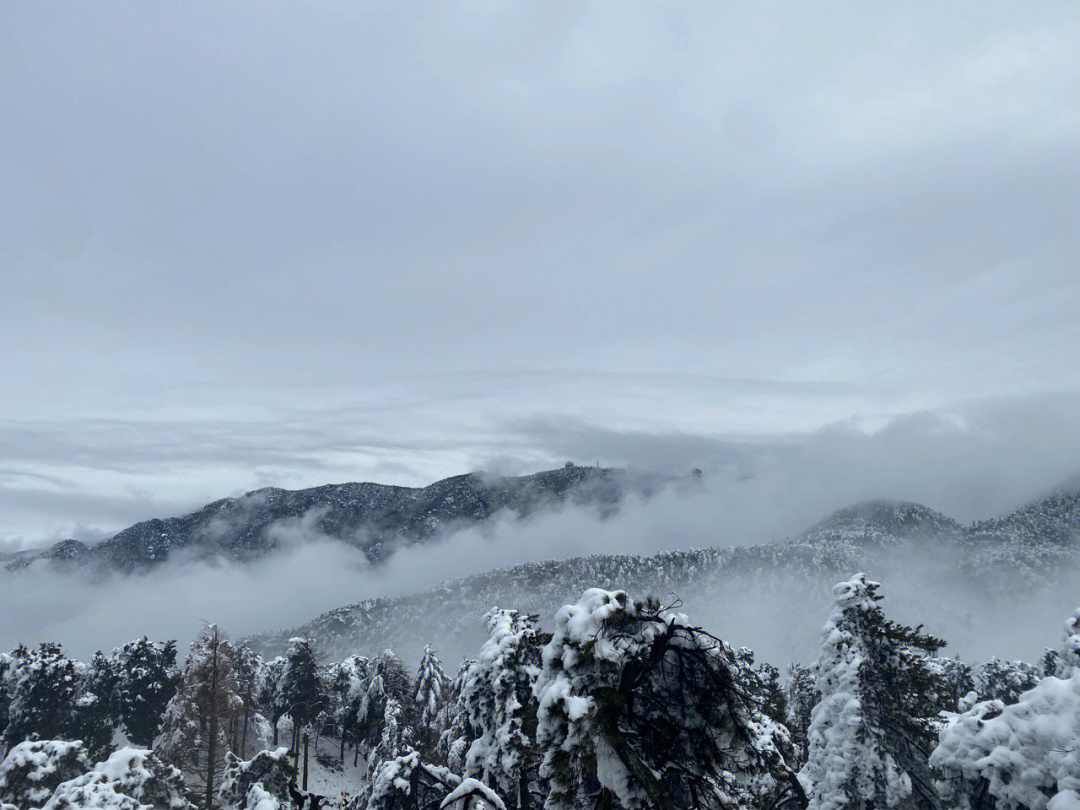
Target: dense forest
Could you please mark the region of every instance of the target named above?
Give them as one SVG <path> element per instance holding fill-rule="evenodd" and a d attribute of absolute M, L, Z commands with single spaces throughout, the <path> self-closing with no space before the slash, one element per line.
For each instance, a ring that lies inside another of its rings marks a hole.
<path fill-rule="evenodd" d="M 880 586 L 860 574 L 836 586 L 815 662 L 779 669 L 733 647 L 682 612 L 681 602 L 593 588 L 557 612 L 549 633 L 534 614 L 494 608 L 483 617 L 488 640 L 451 675 L 429 645 L 412 672 L 393 651 L 326 661 L 315 639 L 293 637 L 283 655 L 264 659 L 245 641 L 232 642 L 218 626 L 207 625 L 180 661 L 175 643 L 137 639 L 87 662 L 70 659 L 56 643 L 0 654 L 0 808 L 23 810 L 79 808 L 267 810 L 314 807 L 379 810 L 442 808 L 649 810 L 752 808 L 784 810 L 858 808 L 1077 810 L 1080 806 L 1080 610 L 1066 622 L 1063 645 L 1031 663 L 993 659 L 976 664 L 946 656 L 946 641 L 890 619 L 882 609 Z"/>

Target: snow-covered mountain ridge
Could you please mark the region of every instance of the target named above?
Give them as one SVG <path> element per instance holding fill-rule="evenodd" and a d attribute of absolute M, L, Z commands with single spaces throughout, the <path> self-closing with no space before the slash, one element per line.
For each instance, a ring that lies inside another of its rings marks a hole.
<path fill-rule="evenodd" d="M 198 557 L 220 556 L 239 561 L 256 558 L 278 547 L 283 538 L 271 528 L 284 522 L 311 519 L 309 531 L 359 547 L 372 562 L 384 559 L 398 546 L 429 540 L 451 525 L 482 522 L 503 510 L 521 516 L 561 503 L 596 506 L 603 512 L 615 509 L 624 495 L 631 492 L 646 496 L 673 479 L 607 468 L 571 466 L 520 477 L 488 477 L 477 474 L 457 475 L 418 489 L 373 483 L 348 483 L 297 490 L 265 488 L 238 497 L 218 500 L 188 515 L 140 522 L 99 543 L 88 545 L 69 538 L 44 551 L 20 554 L 6 564 L 11 571 L 43 558 L 62 565 L 95 565 L 109 570 L 136 571 L 152 568 L 181 552 Z"/>
<path fill-rule="evenodd" d="M 452 639 L 466 651 L 483 634 L 479 617 L 496 605 L 547 616 L 591 587 L 627 590 L 631 593 L 684 598 L 690 608 L 715 612 L 717 605 L 757 604 L 758 595 L 782 592 L 786 599 L 761 599 L 777 610 L 798 611 L 794 606 L 826 601 L 833 583 L 857 570 L 917 572 L 925 588 L 912 589 L 909 599 L 915 615 L 952 609 L 934 600 L 950 593 L 958 581 L 999 605 L 1050 586 L 1052 578 L 1073 570 L 1080 561 L 1080 492 L 1057 493 L 1006 515 L 966 527 L 926 506 L 904 502 L 870 501 L 837 511 L 802 534 L 781 543 L 665 552 L 652 555 L 601 555 L 528 563 L 456 580 L 422 592 L 391 598 L 370 599 L 330 611 L 300 627 L 256 637 L 253 642 L 266 654 L 279 654 L 292 636 L 313 638 L 332 657 L 356 653 L 372 655 L 390 647 L 407 657 L 418 655 L 425 642 Z M 819 624 L 820 616 L 795 618 Z"/>

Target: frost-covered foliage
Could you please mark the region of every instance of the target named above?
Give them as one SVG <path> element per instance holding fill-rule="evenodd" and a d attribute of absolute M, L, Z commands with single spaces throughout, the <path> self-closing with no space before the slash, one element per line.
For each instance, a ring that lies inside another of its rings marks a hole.
<path fill-rule="evenodd" d="M 426 645 L 421 658 L 414 684 L 414 700 L 419 710 L 419 721 L 424 727 L 435 728 L 440 720 L 440 713 L 450 694 L 451 680 L 446 674 L 439 659 L 430 645 Z"/>
<path fill-rule="evenodd" d="M 785 690 L 781 683 L 779 670 L 765 661 L 753 667 L 753 652 L 744 647 L 747 655 L 741 656 L 752 668 L 752 672 L 756 677 L 756 691 L 762 698 L 762 710 L 764 714 L 778 723 L 786 725 L 787 717 L 787 699 Z"/>
<path fill-rule="evenodd" d="M 1037 667 L 1022 661 L 1007 661 L 994 657 L 973 670 L 973 688 L 980 700 L 999 700 L 1006 705 L 1015 703 L 1021 694 L 1033 688 L 1041 677 Z"/>
<path fill-rule="evenodd" d="M 1065 643 L 1060 657 L 1059 674 L 1045 677 L 1010 706 L 995 698 L 960 707 L 967 710 L 951 715 L 930 761 L 942 777 L 938 786 L 952 807 L 971 808 L 983 792 L 992 796 L 1000 807 L 1034 810 L 1071 810 L 1080 789 L 1080 659 L 1076 654 L 1080 640 L 1080 611 L 1066 623 Z"/>
<path fill-rule="evenodd" d="M 505 806 L 498 794 L 486 785 L 475 778 L 466 778 L 448 795 L 440 803 L 440 810 L 452 807 L 459 803 L 465 808 L 478 808 L 478 810 L 505 810 Z"/>
<path fill-rule="evenodd" d="M 934 721 L 940 689 L 934 668 L 927 663 L 928 657 L 943 646 L 944 642 L 888 620 L 879 607 L 878 585 L 860 574 L 834 588 L 834 610 L 822 630 L 821 654 L 813 667 L 821 700 L 813 710 L 808 735 L 808 755 L 799 777 L 807 791 L 810 810 L 835 810 L 856 808 L 934 805 L 936 798 L 926 770 L 926 758 L 934 742 Z"/>
<path fill-rule="evenodd" d="M 367 810 L 411 810 L 415 808 L 437 808 L 462 783 L 462 778 L 447 768 L 423 762 L 415 749 L 383 762 L 375 772 L 367 805 Z"/>
<path fill-rule="evenodd" d="M 956 657 L 936 657 L 926 659 L 925 664 L 933 674 L 938 687 L 938 698 L 937 703 L 942 710 L 949 711 L 955 710 L 965 696 L 977 687 L 972 668 L 967 664 Z"/>
<path fill-rule="evenodd" d="M 257 676 L 257 701 L 262 714 L 270 720 L 273 731 L 273 745 L 277 747 L 280 721 L 287 711 L 287 707 L 282 688 L 282 682 L 286 664 L 285 656 L 279 656 L 269 661 L 264 663 Z"/>
<path fill-rule="evenodd" d="M 1065 627 L 1065 637 L 1057 664 L 1057 674 L 1066 676 L 1080 668 L 1080 608 L 1067 620 Z"/>
<path fill-rule="evenodd" d="M 468 714 L 462 695 L 469 671 L 475 663 L 475 659 L 463 659 L 451 684 L 452 703 L 447 707 L 446 729 L 442 732 L 437 748 L 437 753 L 455 773 L 464 771 L 466 753 L 477 733 L 469 723 Z"/>
<path fill-rule="evenodd" d="M 411 680 L 402 663 L 391 650 L 387 650 L 370 661 L 367 675 L 359 685 L 360 697 L 357 715 L 361 738 L 373 748 L 368 760 L 373 767 L 385 760 L 393 758 L 402 752 L 404 745 L 413 743 L 416 710 Z"/>
<path fill-rule="evenodd" d="M 368 760 L 372 770 L 377 770 L 385 762 L 396 758 L 409 749 L 413 739 L 413 729 L 407 722 L 404 707 L 396 698 L 388 697 L 383 704 L 383 715 L 380 735 L 376 744 L 369 755 Z"/>
<path fill-rule="evenodd" d="M 295 774 L 288 757 L 288 748 L 280 747 L 273 751 L 264 750 L 249 760 L 242 760 L 230 752 L 226 758 L 226 766 L 218 793 L 218 800 L 223 810 L 267 810 L 291 807 L 290 787 L 295 781 Z"/>
<path fill-rule="evenodd" d="M 176 691 L 179 675 L 176 665 L 176 646 L 174 641 L 152 642 L 145 637 L 129 642 L 113 651 L 115 679 L 115 700 L 119 717 L 130 740 L 138 745 L 149 746 L 155 737 L 166 707 Z"/>
<path fill-rule="evenodd" d="M 290 648 L 285 658 L 285 664 L 280 681 L 281 700 L 286 711 L 293 720 L 294 734 L 294 750 L 298 750 L 301 730 L 312 722 L 325 708 L 325 690 L 321 678 L 314 648 L 308 639 L 300 637 L 292 638 Z"/>
<path fill-rule="evenodd" d="M 243 704 L 237 693 L 236 670 L 236 649 L 212 623 L 192 644 L 175 694 L 167 706 L 155 749 L 162 758 L 183 770 L 193 783 L 198 785 L 205 791 L 205 804 L 210 804 L 231 743 L 230 727 L 242 710 Z"/>
<path fill-rule="evenodd" d="M 39 740 L 19 743 L 10 750 L 0 766 L 0 801 L 24 809 L 39 807 L 49 799 L 58 785 L 85 772 L 91 766 L 83 745 L 80 741 Z"/>
<path fill-rule="evenodd" d="M 546 807 L 567 808 L 613 800 L 629 810 L 657 807 L 678 808 L 756 807 L 776 800 L 785 789 L 798 789 L 780 751 L 788 745 L 787 730 L 761 713 L 760 697 L 749 692 L 755 680 L 728 645 L 691 624 L 685 615 L 662 610 L 655 600 L 636 602 L 625 593 L 590 589 L 575 603 L 558 611 L 554 636 L 543 652 L 543 668 L 534 689 L 539 702 L 537 736 L 543 755 L 542 774 L 551 781 Z"/>
<path fill-rule="evenodd" d="M 821 698 L 811 669 L 793 662 L 788 668 L 785 692 L 787 715 L 786 724 L 790 732 L 795 754 L 795 760 L 791 767 L 800 766 L 805 763 L 807 744 L 807 736 L 810 724 L 812 711 Z"/>
<path fill-rule="evenodd" d="M 327 676 L 329 711 L 330 719 L 337 731 L 340 741 L 340 758 L 344 759 L 344 750 L 347 740 L 358 744 L 360 727 L 358 716 L 370 663 L 369 659 L 359 656 L 351 656 L 342 661 L 331 665 Z"/>
<path fill-rule="evenodd" d="M 240 701 L 239 717 L 234 720 L 232 738 L 232 749 L 239 757 L 244 757 L 259 750 L 270 742 L 263 738 L 267 722 L 258 712 L 258 699 L 260 683 L 260 672 L 263 665 L 261 657 L 245 642 L 236 646 L 236 658 L 235 673 L 237 696 Z"/>
<path fill-rule="evenodd" d="M 15 670 L 15 660 L 12 654 L 0 652 L 0 744 L 5 740 L 5 731 L 8 721 L 10 703 L 14 686 Z"/>
<path fill-rule="evenodd" d="M 66 657 L 59 645 L 45 642 L 35 649 L 17 648 L 8 659 L 9 674 L 5 675 L 10 698 L 3 740 L 10 746 L 30 739 L 80 739 L 91 752 L 101 750 L 112 736 L 112 728 L 104 702 L 93 690 L 93 670 L 85 664 Z"/>
<path fill-rule="evenodd" d="M 92 807 L 136 807 L 157 810 L 190 810 L 191 806 L 185 797 L 180 770 L 164 763 L 148 750 L 125 747 L 112 753 L 108 759 L 95 765 L 89 772 L 59 785 L 42 810 L 79 810 Z"/>
<path fill-rule="evenodd" d="M 541 632 L 536 616 L 521 614 L 515 610 L 493 609 L 484 616 L 490 635 L 462 680 L 459 704 L 465 715 L 470 736 L 459 739 L 468 745 L 465 754 L 465 776 L 479 778 L 507 795 L 515 796 L 520 806 L 529 804 L 530 783 L 534 781 L 538 764 L 535 736 L 537 704 L 533 696 L 533 688 L 541 668 L 541 651 L 551 635 Z"/>

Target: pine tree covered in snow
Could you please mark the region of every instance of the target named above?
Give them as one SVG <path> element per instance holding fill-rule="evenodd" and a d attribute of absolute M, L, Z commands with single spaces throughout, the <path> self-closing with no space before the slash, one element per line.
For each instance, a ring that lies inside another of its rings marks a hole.
<path fill-rule="evenodd" d="M 393 759 L 412 749 L 413 731 L 402 703 L 396 697 L 387 697 L 383 702 L 383 715 L 379 730 L 379 737 L 368 757 L 369 765 L 373 771 L 381 767 L 382 763 Z"/>
<path fill-rule="evenodd" d="M 0 652 L 0 746 L 5 742 L 5 731 L 8 721 L 9 711 L 14 685 L 16 659 L 14 654 Z"/>
<path fill-rule="evenodd" d="M 817 705 L 821 698 L 811 669 L 793 662 L 787 669 L 787 681 L 784 688 L 786 701 L 787 714 L 786 725 L 790 732 L 795 755 L 792 765 L 801 767 L 805 762 L 807 750 L 807 737 L 813 708 Z"/>
<path fill-rule="evenodd" d="M 326 697 L 324 686 L 321 679 L 316 655 L 311 643 L 306 639 L 297 637 L 293 639 L 289 650 L 285 658 L 285 665 L 280 682 L 281 698 L 287 712 L 293 720 L 292 751 L 299 751 L 300 742 L 304 731 L 324 708 Z"/>
<path fill-rule="evenodd" d="M 236 659 L 235 649 L 215 624 L 207 626 L 192 645 L 176 692 L 166 708 L 161 731 L 155 743 L 155 750 L 168 762 L 178 767 L 202 788 L 207 808 L 211 804 L 230 744 L 229 723 L 242 706 L 237 690 L 235 673 Z"/>
<path fill-rule="evenodd" d="M 950 807 L 966 808 L 1024 808 L 1028 810 L 1075 810 L 1080 804 L 1080 623 L 1080 610 L 1066 623 L 1065 640 L 1059 659 L 1058 674 L 1046 676 L 1009 706 L 997 698 L 961 707 L 966 710 L 950 715 L 930 762 L 941 776 L 939 787 Z"/>
<path fill-rule="evenodd" d="M 462 778 L 447 768 L 423 762 L 417 751 L 411 750 L 382 763 L 374 773 L 369 797 L 366 806 L 367 810 L 416 810 L 420 808 L 440 808 L 445 799 L 462 783 Z"/>
<path fill-rule="evenodd" d="M 437 748 L 438 754 L 453 771 L 464 772 L 466 755 L 469 747 L 478 734 L 469 721 L 469 715 L 463 699 L 463 690 L 472 666 L 476 663 L 475 659 L 463 659 L 450 686 L 452 697 L 446 708 L 445 729 L 442 733 Z"/>
<path fill-rule="evenodd" d="M 980 700 L 999 700 L 1008 705 L 1016 702 L 1021 694 L 1033 688 L 1040 679 L 1040 674 L 1037 667 L 1022 661 L 1007 661 L 994 657 L 972 670 L 973 688 Z"/>
<path fill-rule="evenodd" d="M 339 733 L 339 758 L 344 762 L 346 742 L 351 742 L 356 746 L 360 742 L 359 735 L 360 727 L 358 716 L 370 663 L 369 659 L 361 656 L 352 656 L 331 666 L 328 681 L 331 718 Z"/>
<path fill-rule="evenodd" d="M 513 797 L 518 810 L 523 810 L 532 804 L 530 785 L 536 782 L 539 761 L 536 740 L 536 702 L 533 696 L 533 688 L 541 668 L 541 649 L 550 639 L 550 635 L 541 631 L 536 616 L 522 614 L 515 610 L 493 609 L 485 615 L 490 637 L 483 645 L 476 660 L 465 674 L 461 688 L 460 702 L 473 736 L 465 755 L 465 776 L 477 778 L 498 789 L 503 796 Z"/>
<path fill-rule="evenodd" d="M 295 775 L 285 746 L 272 751 L 263 750 L 249 760 L 243 760 L 231 753 L 227 755 L 225 769 L 218 792 L 218 800 L 222 810 L 275 810 L 293 807 L 290 786 L 295 790 Z"/>
<path fill-rule="evenodd" d="M 112 726 L 106 704 L 90 689 L 94 686 L 93 670 L 86 665 L 65 656 L 60 646 L 46 641 L 33 651 L 20 647 L 10 657 L 10 672 L 6 677 L 10 697 L 3 739 L 9 747 L 25 740 L 50 739 L 83 740 L 88 749 L 97 752 L 107 744 L 112 734 Z"/>
<path fill-rule="evenodd" d="M 430 645 L 426 645 L 421 658 L 414 684 L 414 700 L 418 709 L 418 723 L 437 739 L 440 730 L 439 726 L 443 708 L 450 695 L 451 681 L 443 669 L 441 662 Z"/>
<path fill-rule="evenodd" d="M 939 698 L 937 702 L 942 711 L 954 711 L 959 705 L 961 700 L 976 688 L 976 683 L 973 670 L 970 666 L 956 657 L 935 657 L 926 660 L 926 664 L 935 674 L 935 679 L 938 684 Z"/>
<path fill-rule="evenodd" d="M 288 709 L 282 688 L 283 677 L 286 666 L 286 659 L 281 655 L 269 661 L 264 663 L 259 672 L 257 680 L 257 701 L 262 714 L 270 721 L 272 728 L 272 745 L 277 748 L 279 736 L 279 724 Z"/>
<path fill-rule="evenodd" d="M 247 756 L 257 742 L 257 726 L 266 722 L 258 713 L 258 698 L 262 660 L 248 644 L 242 643 L 236 646 L 236 674 L 237 696 L 241 702 L 239 716 L 234 715 L 232 734 L 232 751 L 241 757 Z"/>
<path fill-rule="evenodd" d="M 115 694 L 117 676 L 113 662 L 101 652 L 96 652 L 88 666 L 75 661 L 75 668 L 79 675 L 79 696 L 76 700 L 70 727 L 65 735 L 69 738 L 82 740 L 89 754 L 93 757 L 104 754 L 110 747 L 114 731 L 119 722 Z"/>
<path fill-rule="evenodd" d="M 186 798 L 180 770 L 164 763 L 149 750 L 129 747 L 124 747 L 114 752 L 104 761 L 97 764 L 86 773 L 59 785 L 42 810 L 82 810 L 86 808 L 152 808 L 156 810 L 194 810 Z"/>
<path fill-rule="evenodd" d="M 49 799 L 58 785 L 83 773 L 91 766 L 81 741 L 36 740 L 23 742 L 12 747 L 0 766 L 0 803 L 10 804 L 22 810 L 41 806 Z"/>
<path fill-rule="evenodd" d="M 879 606 L 878 584 L 860 574 L 834 588 L 834 609 L 822 630 L 821 654 L 813 667 L 821 700 L 813 710 L 808 735 L 808 756 L 800 776 L 808 794 L 810 810 L 863 809 L 899 806 L 935 807 L 938 799 L 925 763 L 933 744 L 941 690 L 936 668 L 928 663 L 928 657 L 944 646 L 944 642 L 886 618 Z"/>
<path fill-rule="evenodd" d="M 400 740 L 411 740 L 416 711 L 411 680 L 403 664 L 392 650 L 387 650 L 371 660 L 366 677 L 360 686 L 361 694 L 357 717 L 361 736 L 372 748 L 372 765 L 397 755 L 400 751 Z M 388 703 L 393 705 L 388 712 Z"/>
<path fill-rule="evenodd" d="M 781 754 L 788 732 L 761 712 L 762 696 L 751 694 L 748 687 L 757 682 L 726 643 L 691 624 L 685 615 L 661 609 L 655 600 L 636 602 L 624 592 L 589 589 L 575 605 L 567 605 L 557 613 L 555 634 L 543 653 L 543 668 L 534 690 L 539 700 L 537 737 L 544 755 L 542 772 L 550 781 L 547 808 L 601 807 L 648 808 L 752 808 L 776 802 L 785 791 L 801 792 Z"/>
<path fill-rule="evenodd" d="M 174 641 L 152 642 L 145 637 L 124 644 L 113 652 L 115 684 L 115 699 L 119 716 L 129 739 L 137 745 L 149 746 L 155 737 L 166 707 L 176 691 L 179 675 L 176 665 L 176 645 Z"/>

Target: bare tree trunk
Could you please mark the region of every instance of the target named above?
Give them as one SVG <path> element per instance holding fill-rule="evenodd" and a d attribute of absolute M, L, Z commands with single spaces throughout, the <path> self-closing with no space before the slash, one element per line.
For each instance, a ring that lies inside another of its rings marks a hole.
<path fill-rule="evenodd" d="M 530 797 L 529 792 L 528 767 L 522 766 L 519 772 L 517 810 L 529 810 Z"/>
<path fill-rule="evenodd" d="M 419 764 L 413 769 L 410 775 L 410 789 L 408 803 L 409 810 L 418 810 L 418 802 L 420 769 Z"/>
<path fill-rule="evenodd" d="M 246 741 L 250 711 L 245 703 L 242 733 L 241 737 L 240 750 L 239 754 L 242 758 L 246 758 Z"/>
<path fill-rule="evenodd" d="M 302 786 L 303 791 L 307 792 L 308 788 L 309 747 L 309 736 L 306 732 L 303 736 L 304 755 L 303 785 Z"/>
<path fill-rule="evenodd" d="M 278 746 L 279 736 L 279 727 L 280 718 L 279 718 L 273 722 L 273 744 L 276 748 Z"/>

